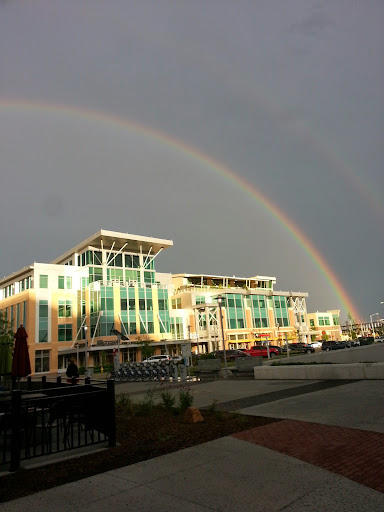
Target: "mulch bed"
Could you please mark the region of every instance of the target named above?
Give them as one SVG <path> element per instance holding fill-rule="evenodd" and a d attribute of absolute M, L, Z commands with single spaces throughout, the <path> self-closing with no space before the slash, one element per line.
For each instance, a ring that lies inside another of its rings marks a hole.
<path fill-rule="evenodd" d="M 107 471 L 139 462 L 248 429 L 265 425 L 280 420 L 271 418 L 247 416 L 216 411 L 201 411 L 205 422 L 192 424 L 185 423 L 183 414 L 156 406 L 146 413 L 132 412 L 132 408 L 122 405 L 116 407 L 117 433 L 118 447 L 37 468 L 23 470 L 0 477 L 0 502 L 7 501 L 46 489 L 61 485 Z"/>

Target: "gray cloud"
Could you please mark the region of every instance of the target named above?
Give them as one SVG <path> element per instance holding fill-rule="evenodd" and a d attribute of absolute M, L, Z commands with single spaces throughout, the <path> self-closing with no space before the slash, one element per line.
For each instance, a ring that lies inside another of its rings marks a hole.
<path fill-rule="evenodd" d="M 93 109 L 141 123 L 192 146 L 223 163 L 276 204 L 297 224 L 329 263 L 366 318 L 384 298 L 381 267 L 377 255 L 383 252 L 381 233 L 384 205 L 383 143 L 383 4 L 377 0 L 367 6 L 342 0 L 309 2 L 302 0 L 261 0 L 256 3 L 223 1 L 179 3 L 171 0 L 140 2 L 62 1 L 37 2 L 10 2 L 0 5 L 0 89 L 2 98 L 70 105 L 79 111 L 78 116 L 0 107 L 0 166 L 3 183 L 0 206 L 0 272 L 5 275 L 34 260 L 48 261 L 101 227 L 143 234 L 173 238 L 176 246 L 159 260 L 160 269 L 249 275 L 266 273 L 277 275 L 279 288 L 309 290 L 312 310 L 340 305 L 330 284 L 293 236 L 255 199 L 208 166 L 170 146 L 137 133 L 81 116 L 81 109 Z"/>

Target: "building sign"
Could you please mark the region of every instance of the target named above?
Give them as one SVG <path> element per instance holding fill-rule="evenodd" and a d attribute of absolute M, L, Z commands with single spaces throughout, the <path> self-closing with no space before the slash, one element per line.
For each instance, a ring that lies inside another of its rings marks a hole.
<path fill-rule="evenodd" d="M 96 340 L 96 345 L 99 346 L 113 346 L 118 345 L 118 344 L 117 340 Z M 121 340 L 120 343 L 121 344 L 132 343 L 125 340 Z"/>

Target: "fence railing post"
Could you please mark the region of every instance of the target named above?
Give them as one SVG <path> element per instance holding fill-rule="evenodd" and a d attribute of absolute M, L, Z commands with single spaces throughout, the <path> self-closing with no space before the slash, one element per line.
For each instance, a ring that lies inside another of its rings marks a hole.
<path fill-rule="evenodd" d="M 21 413 L 21 390 L 13 390 L 11 398 L 12 420 L 11 443 L 11 454 L 10 471 L 17 471 L 20 467 L 20 459 L 21 437 L 21 427 L 20 423 Z"/>
<path fill-rule="evenodd" d="M 90 385 L 91 381 L 90 377 L 85 377 L 85 383 L 86 385 Z"/>
<path fill-rule="evenodd" d="M 29 376 L 27 378 L 27 388 L 29 392 L 32 388 L 32 378 L 33 377 Z"/>
<path fill-rule="evenodd" d="M 108 447 L 116 447 L 116 427 L 115 404 L 115 381 L 110 378 L 107 382 L 107 414 L 109 430 Z"/>
<path fill-rule="evenodd" d="M 57 380 L 56 378 L 57 382 L 57 385 L 60 386 L 62 381 L 61 376 L 57 376 Z"/>
<path fill-rule="evenodd" d="M 42 389 L 45 389 L 46 387 L 47 378 L 44 374 L 44 376 L 42 376 Z"/>

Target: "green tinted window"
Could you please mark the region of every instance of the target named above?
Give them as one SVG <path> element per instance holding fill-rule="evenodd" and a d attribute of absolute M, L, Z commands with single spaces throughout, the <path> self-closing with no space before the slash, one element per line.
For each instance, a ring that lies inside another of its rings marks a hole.
<path fill-rule="evenodd" d="M 235 297 L 236 308 L 242 308 L 243 304 L 242 295 L 238 295 L 238 293 Z"/>
<path fill-rule="evenodd" d="M 39 317 L 42 318 L 48 318 L 48 301 L 44 300 L 41 300 L 39 303 Z"/>
<path fill-rule="evenodd" d="M 40 279 L 39 282 L 40 288 L 48 288 L 48 275 L 40 275 Z"/>
<path fill-rule="evenodd" d="M 48 301 L 44 300 L 40 300 L 39 303 L 39 342 L 48 342 Z"/>
<path fill-rule="evenodd" d="M 59 324 L 58 327 L 58 341 L 72 341 L 72 325 L 70 324 Z"/>
<path fill-rule="evenodd" d="M 165 299 L 160 299 L 159 298 L 158 303 L 159 310 L 163 311 L 168 309 L 167 306 L 167 302 L 169 302 Z"/>
<path fill-rule="evenodd" d="M 61 318 L 68 318 L 72 317 L 72 305 L 71 301 L 60 300 L 58 304 L 58 317 Z"/>

